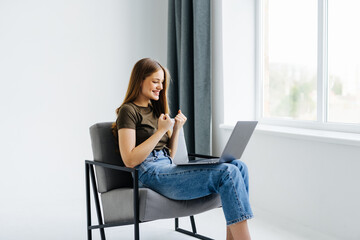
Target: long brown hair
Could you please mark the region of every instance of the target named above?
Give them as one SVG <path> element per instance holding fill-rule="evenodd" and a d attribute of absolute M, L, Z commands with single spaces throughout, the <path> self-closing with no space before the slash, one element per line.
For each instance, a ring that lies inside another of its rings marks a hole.
<path fill-rule="evenodd" d="M 159 99 L 158 101 L 151 100 L 152 107 L 157 118 L 163 113 L 168 115 L 170 111 L 169 109 L 167 97 L 167 92 L 169 84 L 170 79 L 170 75 L 167 69 L 161 65 L 161 64 L 154 60 L 149 58 L 143 58 L 136 63 L 133 68 L 131 74 L 125 98 L 121 106 L 116 109 L 116 113 L 118 116 L 120 108 L 123 104 L 135 101 L 140 93 L 141 87 L 141 83 L 149 76 L 158 71 L 162 69 L 164 73 L 164 77 L 163 88 L 160 92 Z M 113 123 L 112 128 L 113 132 L 117 140 L 117 132 L 116 123 Z"/>

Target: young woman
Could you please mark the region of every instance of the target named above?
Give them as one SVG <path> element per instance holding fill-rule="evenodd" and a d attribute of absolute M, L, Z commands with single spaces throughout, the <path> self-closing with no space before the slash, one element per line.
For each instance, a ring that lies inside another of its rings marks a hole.
<path fill-rule="evenodd" d="M 239 160 L 235 160 L 230 163 L 226 163 L 215 165 L 177 166 L 173 164 L 171 159 L 176 155 L 179 132 L 188 118 L 179 110 L 173 121 L 169 115 L 169 109 L 167 99 L 167 90 L 170 79 L 168 71 L 157 62 L 147 57 L 137 62 L 133 68 L 124 102 L 116 111 L 118 115 L 114 129 L 118 136 L 120 152 L 124 164 L 128 167 L 139 169 L 139 185 L 150 188 L 171 199 L 182 200 L 187 200 L 202 197 L 214 193 L 220 193 L 222 205 L 227 223 L 227 239 L 234 239 L 249 240 L 250 236 L 246 220 L 253 217 L 248 196 L 248 173 L 246 165 Z"/>

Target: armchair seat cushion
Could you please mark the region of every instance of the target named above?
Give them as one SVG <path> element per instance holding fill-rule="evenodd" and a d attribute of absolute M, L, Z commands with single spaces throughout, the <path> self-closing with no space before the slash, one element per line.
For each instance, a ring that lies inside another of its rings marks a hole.
<path fill-rule="evenodd" d="M 220 195 L 216 194 L 209 195 L 201 198 L 190 200 L 172 200 L 167 198 L 148 188 L 139 188 L 139 218 L 141 222 L 149 221 L 153 220 L 170 218 L 183 217 L 198 214 L 214 208 L 221 207 Z M 133 207 L 133 188 L 119 188 L 101 194 L 101 199 L 103 204 L 104 218 L 105 223 L 132 223 L 134 218 Z"/>

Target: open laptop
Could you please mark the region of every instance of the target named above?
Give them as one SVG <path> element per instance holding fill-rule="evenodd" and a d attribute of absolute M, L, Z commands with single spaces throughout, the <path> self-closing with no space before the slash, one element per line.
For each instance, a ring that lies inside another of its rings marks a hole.
<path fill-rule="evenodd" d="M 188 154 L 186 146 L 183 130 L 182 129 L 179 136 L 177 152 L 172 162 L 177 165 L 187 165 L 210 164 L 217 164 L 231 161 L 236 159 L 240 159 L 247 145 L 258 122 L 256 121 L 238 121 L 235 126 L 229 139 L 224 149 L 220 158 L 203 159 L 199 159 L 189 160 Z"/>

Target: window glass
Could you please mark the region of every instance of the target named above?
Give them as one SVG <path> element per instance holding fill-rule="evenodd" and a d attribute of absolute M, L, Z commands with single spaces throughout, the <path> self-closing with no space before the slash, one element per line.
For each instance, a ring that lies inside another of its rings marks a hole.
<path fill-rule="evenodd" d="M 317 108 L 317 1 L 311 0 L 265 0 L 263 7 L 263 58 L 264 60 L 263 65 L 264 69 L 263 74 L 263 116 L 266 117 L 284 118 L 300 120 L 316 120 Z"/>
<path fill-rule="evenodd" d="M 356 0 L 343 0 L 341 1 L 329 0 L 328 5 L 328 122 L 360 123 L 360 33 L 359 29 L 360 17 L 359 11 L 360 7 L 360 1 Z"/>

